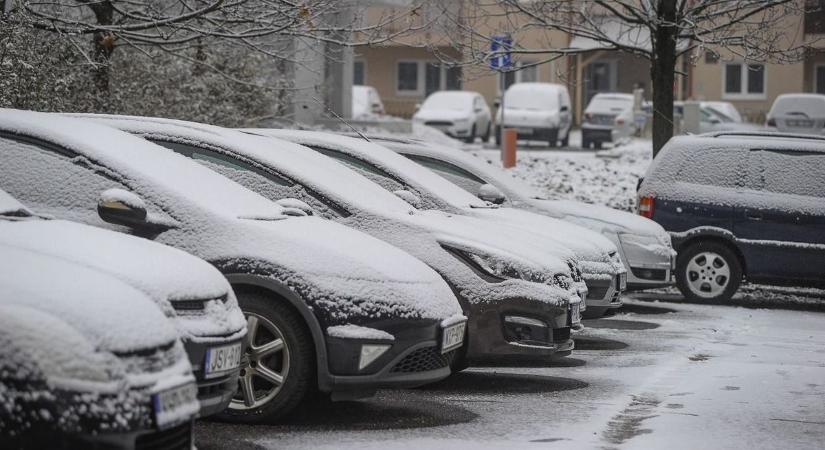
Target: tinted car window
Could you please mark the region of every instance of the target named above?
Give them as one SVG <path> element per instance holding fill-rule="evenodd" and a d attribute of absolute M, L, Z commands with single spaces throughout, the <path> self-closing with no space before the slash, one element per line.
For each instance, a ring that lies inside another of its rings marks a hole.
<path fill-rule="evenodd" d="M 317 147 L 311 147 L 315 150 L 324 155 L 334 159 L 344 164 L 355 171 L 390 191 L 407 189 L 404 183 L 385 171 L 369 163 L 341 152 Z"/>
<path fill-rule="evenodd" d="M 816 197 L 825 197 L 825 153 L 775 150 L 755 150 L 754 154 L 759 159 L 759 184 L 758 189 L 769 192 Z"/>
<path fill-rule="evenodd" d="M 404 156 L 436 172 L 440 175 L 473 195 L 478 194 L 480 187 L 486 183 L 484 180 L 461 168 L 449 163 L 432 158 L 418 155 L 404 154 Z"/>
<path fill-rule="evenodd" d="M 692 148 L 683 150 L 690 153 L 682 158 L 680 167 L 675 175 L 676 181 L 709 186 L 715 186 L 733 188 L 757 188 L 758 184 L 750 172 L 753 164 L 752 153 L 746 149 L 701 149 Z"/>

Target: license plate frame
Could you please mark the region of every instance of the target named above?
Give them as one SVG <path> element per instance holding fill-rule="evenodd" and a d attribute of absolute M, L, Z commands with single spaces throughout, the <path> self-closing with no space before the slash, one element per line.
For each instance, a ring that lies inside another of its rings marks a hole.
<path fill-rule="evenodd" d="M 464 343 L 464 338 L 466 327 L 466 320 L 443 328 L 441 342 L 441 353 L 443 354 L 461 347 Z"/>
<path fill-rule="evenodd" d="M 188 382 L 156 393 L 151 395 L 152 408 L 155 424 L 158 430 L 164 430 L 189 420 L 197 413 L 200 407 L 197 398 L 197 385 L 193 382 Z"/>
<path fill-rule="evenodd" d="M 575 303 L 570 305 L 570 309 L 571 325 L 581 324 L 581 316 L 580 303 Z"/>
<path fill-rule="evenodd" d="M 208 379 L 220 376 L 233 370 L 240 368 L 240 362 L 242 354 L 242 344 L 238 341 L 237 343 L 225 345 L 217 347 L 211 347 L 207 349 L 204 359 L 204 377 Z"/>
<path fill-rule="evenodd" d="M 811 128 L 814 126 L 814 122 L 812 120 L 802 119 L 791 119 L 786 121 L 786 125 L 789 127 L 800 128 Z"/>
<path fill-rule="evenodd" d="M 618 274 L 617 286 L 620 291 L 623 292 L 627 290 L 627 272 Z"/>
<path fill-rule="evenodd" d="M 531 135 L 534 133 L 534 129 L 530 128 L 515 128 L 515 132 L 516 130 L 517 134 L 526 135 Z"/>

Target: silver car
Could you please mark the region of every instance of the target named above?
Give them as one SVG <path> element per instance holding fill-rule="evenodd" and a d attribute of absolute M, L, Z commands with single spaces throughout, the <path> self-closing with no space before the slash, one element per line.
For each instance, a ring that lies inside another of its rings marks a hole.
<path fill-rule="evenodd" d="M 628 139 L 636 132 L 636 126 L 634 121 L 633 106 L 634 98 L 632 94 L 612 93 L 599 93 L 592 98 L 584 112 L 584 117 L 581 127 L 583 148 L 588 148 L 592 145 L 598 149 L 602 147 L 603 143 L 613 143 Z"/>
<path fill-rule="evenodd" d="M 766 125 L 770 127 L 775 127 L 779 131 L 784 132 L 822 135 L 825 131 L 825 95 L 817 94 L 784 94 L 777 97 L 768 113 Z"/>

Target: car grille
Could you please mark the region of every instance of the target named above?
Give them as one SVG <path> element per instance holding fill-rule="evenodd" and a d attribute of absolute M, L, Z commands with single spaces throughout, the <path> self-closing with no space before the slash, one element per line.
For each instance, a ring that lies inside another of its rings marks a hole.
<path fill-rule="evenodd" d="M 391 373 L 412 373 L 429 371 L 447 367 L 451 364 L 455 354 L 455 350 L 442 354 L 437 347 L 428 347 L 415 350 L 404 358 L 391 369 Z"/>
<path fill-rule="evenodd" d="M 232 391 L 236 388 L 236 380 L 231 374 L 208 380 L 198 380 L 198 393 L 197 395 L 198 399 L 202 401 L 208 399 L 221 396 L 227 392 Z"/>
<path fill-rule="evenodd" d="M 557 328 L 553 329 L 553 342 L 556 343 L 564 342 L 570 339 L 571 333 L 571 327 L 564 327 L 562 328 Z"/>
<path fill-rule="evenodd" d="M 170 301 L 174 309 L 179 312 L 188 312 L 201 311 L 205 309 L 205 304 L 210 301 L 218 300 L 224 303 L 227 301 L 227 296 L 226 295 L 216 298 L 196 299 L 182 300 L 178 300 Z"/>
<path fill-rule="evenodd" d="M 453 125 L 453 123 L 449 121 L 428 121 L 424 123 L 426 124 L 424 125 L 431 126 L 441 126 L 448 127 Z"/>
<path fill-rule="evenodd" d="M 592 114 L 587 121 L 588 123 L 598 125 L 607 125 L 612 126 L 614 122 L 616 116 L 607 114 Z"/>
<path fill-rule="evenodd" d="M 192 426 L 191 422 L 170 429 L 140 436 L 136 439 L 135 446 L 135 450 L 187 450 L 191 449 L 192 443 Z"/>

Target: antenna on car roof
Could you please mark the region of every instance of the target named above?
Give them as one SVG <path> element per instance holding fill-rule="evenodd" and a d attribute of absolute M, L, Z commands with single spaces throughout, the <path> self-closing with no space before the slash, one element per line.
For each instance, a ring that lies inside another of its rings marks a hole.
<path fill-rule="evenodd" d="M 320 104 L 334 117 L 341 122 L 351 129 L 363 139 L 367 142 L 371 142 L 371 140 L 359 130 L 339 115 L 325 104 L 319 100 L 315 97 L 312 97 L 313 100 Z"/>

